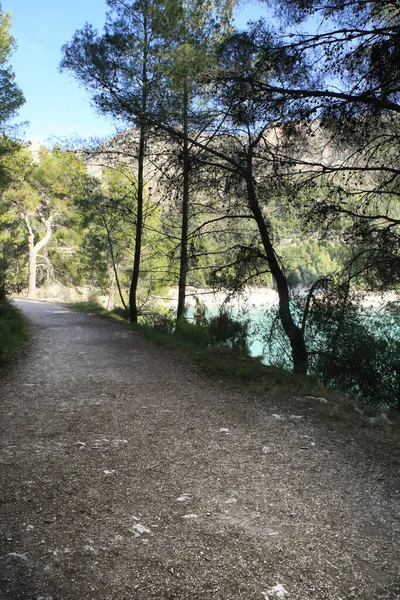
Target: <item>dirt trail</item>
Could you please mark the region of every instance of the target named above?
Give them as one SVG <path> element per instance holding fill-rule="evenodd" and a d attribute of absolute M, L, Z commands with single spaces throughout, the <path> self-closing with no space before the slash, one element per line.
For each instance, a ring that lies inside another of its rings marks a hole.
<path fill-rule="evenodd" d="M 298 400 L 272 403 L 225 389 L 186 368 L 179 359 L 132 333 L 90 315 L 74 313 L 59 305 L 34 302 L 17 302 L 32 322 L 33 338 L 29 349 L 9 378 L 1 383 L 0 526 L 0 598 L 15 600 L 147 600 L 152 598 L 243 600 L 283 598 L 290 600 L 400 599 L 399 552 L 400 507 L 399 484 L 394 466 L 384 452 L 345 431 L 331 431 L 309 416 Z"/>

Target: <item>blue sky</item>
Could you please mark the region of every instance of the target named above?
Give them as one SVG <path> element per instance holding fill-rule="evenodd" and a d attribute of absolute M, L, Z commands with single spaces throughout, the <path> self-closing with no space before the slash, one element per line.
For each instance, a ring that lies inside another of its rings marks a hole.
<path fill-rule="evenodd" d="M 68 73 L 59 73 L 58 68 L 61 58 L 61 45 L 71 39 L 76 29 L 80 29 L 85 22 L 89 22 L 101 30 L 105 20 L 106 5 L 104 0 L 6 0 L 2 0 L 2 9 L 12 13 L 12 32 L 17 41 L 18 47 L 11 60 L 16 76 L 16 80 L 25 95 L 26 103 L 20 111 L 18 121 L 29 121 L 30 125 L 26 129 L 25 139 L 44 142 L 52 136 L 61 137 L 68 137 L 75 134 L 84 137 L 102 137 L 111 136 L 116 131 L 113 122 L 97 114 L 90 104 L 89 96 L 72 78 Z M 237 22 L 240 27 L 244 27 L 246 22 L 257 17 L 263 9 L 255 4 L 248 4 L 241 10 Z"/>

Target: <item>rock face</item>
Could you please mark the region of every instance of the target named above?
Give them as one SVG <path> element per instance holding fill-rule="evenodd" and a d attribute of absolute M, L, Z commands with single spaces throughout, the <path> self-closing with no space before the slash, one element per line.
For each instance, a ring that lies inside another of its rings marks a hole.
<path fill-rule="evenodd" d="M 152 135 L 147 144 L 145 166 L 145 177 L 148 195 L 154 200 L 168 205 L 172 201 L 174 186 L 179 178 L 179 167 L 177 167 L 177 155 L 179 151 L 179 144 L 173 142 L 169 136 L 160 133 Z M 120 163 L 128 165 L 135 173 L 137 169 L 139 134 L 137 128 L 129 128 L 108 140 L 96 149 L 86 154 L 85 161 L 89 172 L 93 177 L 101 178 L 104 167 L 114 167 Z"/>
<path fill-rule="evenodd" d="M 28 150 L 31 152 L 32 156 L 34 162 L 39 162 L 39 152 L 42 146 L 39 140 L 34 140 L 29 143 Z"/>
<path fill-rule="evenodd" d="M 271 165 L 270 156 L 275 152 L 300 159 L 305 163 L 316 161 L 320 164 L 332 165 L 340 162 L 344 159 L 327 139 L 326 134 L 320 127 L 318 122 L 306 125 L 308 135 L 312 136 L 312 146 L 306 146 L 283 138 L 283 133 L 281 127 L 273 126 L 265 131 L 263 143 L 258 144 L 255 160 L 255 173 L 261 181 L 268 173 L 267 165 Z M 145 175 L 149 191 L 154 199 L 168 205 L 173 199 L 174 193 L 181 176 L 179 159 L 181 151 L 181 141 L 162 131 L 153 132 L 148 136 L 145 165 Z M 139 132 L 133 127 L 119 133 L 102 144 L 98 148 L 87 154 L 86 163 L 92 176 L 100 177 L 104 167 L 112 167 L 119 163 L 128 164 L 134 172 L 137 167 Z M 248 138 L 228 137 L 224 134 L 207 136 L 193 132 L 192 137 L 205 146 L 219 149 L 229 147 L 232 152 L 240 151 L 243 142 L 248 143 Z M 205 171 L 206 178 L 211 176 L 212 167 L 204 168 L 200 160 L 195 160 L 196 172 Z M 199 159 L 200 155 L 204 156 L 204 152 L 193 143 L 189 148 L 193 158 Z M 226 183 L 219 183 L 222 195 L 227 196 Z M 218 185 L 214 179 L 215 192 L 218 193 Z M 298 169 L 308 168 L 299 166 Z"/>

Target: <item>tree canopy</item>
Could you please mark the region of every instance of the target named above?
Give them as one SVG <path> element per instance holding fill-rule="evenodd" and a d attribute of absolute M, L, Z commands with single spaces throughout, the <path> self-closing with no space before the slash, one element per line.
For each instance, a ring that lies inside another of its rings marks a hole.
<path fill-rule="evenodd" d="M 0 5 L 0 134 L 4 134 L 9 126 L 9 122 L 17 113 L 20 107 L 24 104 L 25 100 L 22 92 L 15 81 L 15 75 L 9 62 L 16 43 L 10 32 L 11 26 L 11 17 L 9 13 L 3 13 Z"/>

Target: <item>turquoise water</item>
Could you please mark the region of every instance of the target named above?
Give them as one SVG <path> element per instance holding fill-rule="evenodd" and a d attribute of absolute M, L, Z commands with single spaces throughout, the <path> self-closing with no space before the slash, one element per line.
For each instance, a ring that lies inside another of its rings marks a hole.
<path fill-rule="evenodd" d="M 361 307 L 354 311 L 350 310 L 344 321 L 340 334 L 337 338 L 336 322 L 317 323 L 311 323 L 306 329 L 305 336 L 310 359 L 310 373 L 315 374 L 320 381 L 327 381 L 328 387 L 337 388 L 364 402 L 385 408 L 396 405 L 400 385 L 400 381 L 397 369 L 400 365 L 400 308 L 374 307 Z M 292 369 L 292 364 L 289 341 L 284 333 L 276 316 L 276 306 L 239 308 L 235 307 L 227 311 L 232 318 L 249 321 L 249 334 L 248 339 L 251 355 L 262 357 L 263 364 L 269 364 L 288 369 Z M 219 313 L 218 306 L 212 305 L 207 307 L 206 316 L 211 317 Z M 190 307 L 187 316 L 190 320 L 194 318 L 195 307 Z M 272 325 L 276 326 L 276 334 L 269 340 Z M 332 346 L 332 359 L 326 358 Z M 298 310 L 297 319 L 302 318 Z"/>
<path fill-rule="evenodd" d="M 256 307 L 231 307 L 227 311 L 230 316 L 241 321 L 249 320 L 249 343 L 250 355 L 261 357 L 265 364 L 275 363 L 278 356 L 278 363 L 285 364 L 291 363 L 289 342 L 284 339 L 279 342 L 275 340 L 272 344 L 272 354 L 267 343 L 273 321 L 273 310 L 278 307 L 269 305 Z M 367 307 L 362 309 L 363 318 L 368 325 L 368 331 L 378 338 L 383 338 L 391 342 L 400 341 L 400 325 L 399 310 L 391 311 L 383 307 Z M 210 318 L 219 314 L 219 307 L 214 304 L 206 306 L 206 316 Z M 193 320 L 195 309 L 194 305 L 187 308 L 187 318 Z M 316 338 L 311 345 L 315 347 Z"/>

